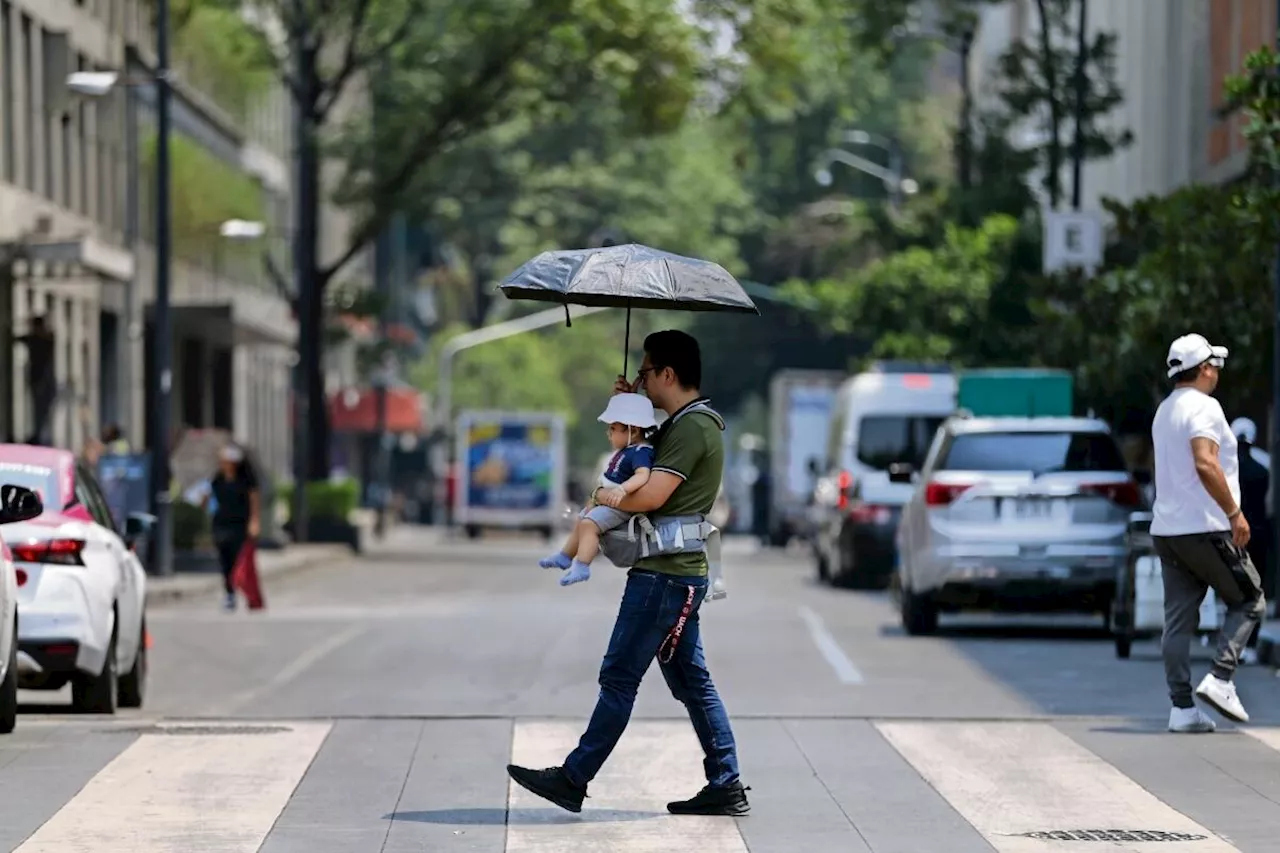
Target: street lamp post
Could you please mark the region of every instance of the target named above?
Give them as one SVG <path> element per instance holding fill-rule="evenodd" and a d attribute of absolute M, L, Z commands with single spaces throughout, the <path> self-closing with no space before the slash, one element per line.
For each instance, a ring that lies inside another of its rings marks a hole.
<path fill-rule="evenodd" d="M 886 167 L 845 150 L 837 148 L 829 149 L 823 155 L 820 166 L 816 169 L 814 175 L 817 182 L 824 187 L 830 186 L 834 180 L 829 166 L 836 162 L 880 179 L 890 193 L 890 204 L 897 211 L 903 195 L 914 195 L 920 190 L 916 180 L 903 177 L 903 165 L 900 148 L 895 141 L 860 130 L 854 130 L 844 134 L 844 142 L 855 145 L 869 145 L 880 148 L 889 154 L 890 164 Z"/>
<path fill-rule="evenodd" d="M 146 81 L 125 81 L 126 86 L 151 85 L 155 87 L 157 130 L 156 153 L 154 338 L 154 363 L 145 380 L 151 397 L 147 410 L 151 456 L 150 475 L 151 509 L 157 520 L 153 570 L 156 574 L 167 575 L 173 572 L 173 527 L 169 456 L 171 416 L 172 363 L 170 173 L 171 95 L 169 60 L 169 0 L 156 0 L 156 68 Z M 72 92 L 89 97 L 104 97 L 121 81 L 117 72 L 77 72 L 67 76 L 66 85 Z M 129 220 L 136 214 L 136 168 L 130 163 Z M 126 145 L 135 147 L 136 128 L 129 128 Z M 127 122 L 132 124 L 135 116 L 131 97 Z M 131 223 L 131 239 L 137 239 L 136 223 Z M 129 151 L 128 156 L 134 158 L 137 151 Z"/>

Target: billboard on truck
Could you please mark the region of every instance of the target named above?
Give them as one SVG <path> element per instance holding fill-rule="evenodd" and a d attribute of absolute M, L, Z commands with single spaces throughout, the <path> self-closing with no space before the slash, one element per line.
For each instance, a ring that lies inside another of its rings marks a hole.
<path fill-rule="evenodd" d="M 566 481 L 565 425 L 562 416 L 544 412 L 464 411 L 457 418 L 459 476 L 454 495 L 454 521 L 472 532 L 476 527 L 538 528 L 549 534 L 557 525 L 565 507 Z"/>
<path fill-rule="evenodd" d="M 809 466 L 812 459 L 822 460 L 825 455 L 832 408 L 839 386 L 846 375 L 841 371 L 783 370 L 774 375 L 770 387 L 771 434 L 770 439 L 770 506 L 769 519 L 770 537 L 774 544 L 783 545 L 792 535 L 803 532 L 806 509 L 814 489 L 815 475 Z"/>

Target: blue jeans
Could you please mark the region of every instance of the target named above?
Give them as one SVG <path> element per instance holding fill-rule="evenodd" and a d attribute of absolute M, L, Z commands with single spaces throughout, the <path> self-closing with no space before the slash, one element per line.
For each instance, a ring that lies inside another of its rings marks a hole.
<path fill-rule="evenodd" d="M 689 589 L 694 589 L 693 607 L 670 662 L 658 663 L 673 697 L 685 705 L 704 753 L 704 771 L 711 786 L 729 786 L 739 780 L 735 741 L 726 711 L 708 671 L 700 639 L 698 611 L 707 590 L 707 579 L 670 576 L 634 569 L 629 572 L 622 600 L 599 676 L 600 696 L 587 728 L 578 745 L 564 763 L 564 772 L 574 784 L 585 787 L 598 773 L 619 740 L 629 722 L 639 685 L 686 603 Z"/>

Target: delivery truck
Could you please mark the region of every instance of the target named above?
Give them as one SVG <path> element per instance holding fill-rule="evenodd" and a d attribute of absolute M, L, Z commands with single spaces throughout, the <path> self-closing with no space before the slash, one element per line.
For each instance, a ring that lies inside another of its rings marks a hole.
<path fill-rule="evenodd" d="M 842 371 L 784 370 L 775 374 L 770 385 L 770 478 L 768 523 L 770 544 L 784 547 L 792 536 L 809 536 L 808 508 L 813 495 L 819 466 L 825 456 L 833 402 L 845 375 Z"/>
<path fill-rule="evenodd" d="M 453 522 L 464 529 L 468 537 L 477 538 L 486 529 L 536 530 L 550 539 L 563 524 L 567 503 L 567 481 L 566 426 L 562 416 L 546 412 L 496 411 L 464 411 L 459 413 L 456 423 L 458 475 L 453 497 Z"/>

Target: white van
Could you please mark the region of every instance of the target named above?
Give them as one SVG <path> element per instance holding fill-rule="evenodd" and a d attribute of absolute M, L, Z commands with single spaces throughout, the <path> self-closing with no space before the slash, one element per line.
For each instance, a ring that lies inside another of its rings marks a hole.
<path fill-rule="evenodd" d="M 919 469 L 941 423 L 956 410 L 956 377 L 944 366 L 897 365 L 889 363 L 849 378 L 841 385 L 833 405 L 831 425 L 821 474 L 825 483 L 823 505 L 817 511 L 815 554 L 819 578 L 854 587 L 878 587 L 887 584 L 895 563 L 895 536 L 901 511 L 914 490 L 910 484 L 889 482 L 889 467 L 902 461 Z"/>

